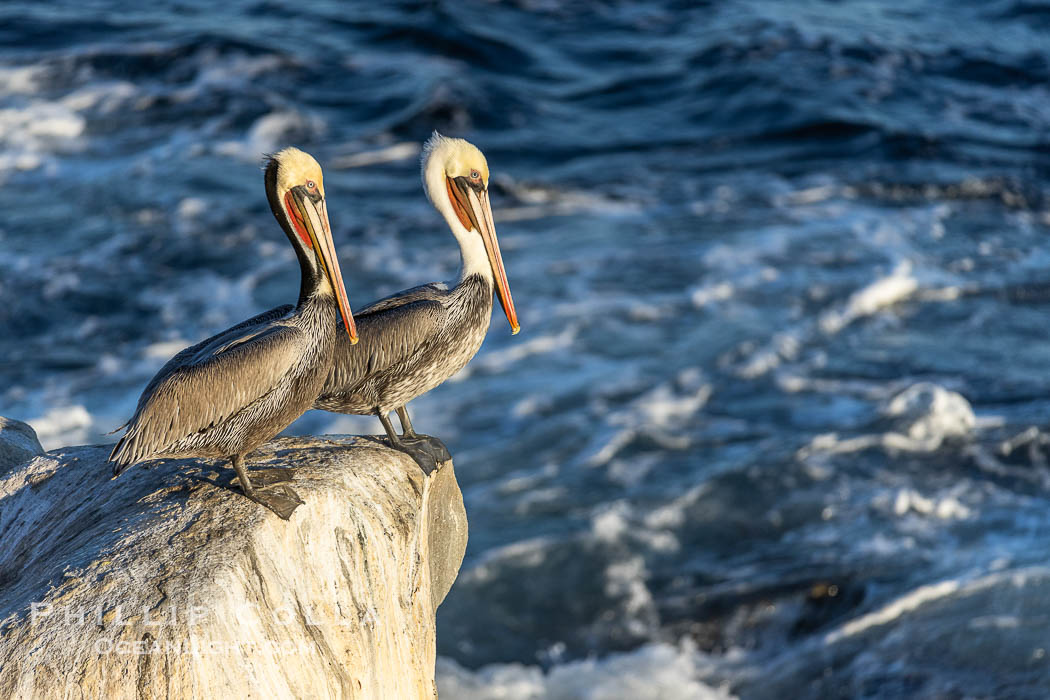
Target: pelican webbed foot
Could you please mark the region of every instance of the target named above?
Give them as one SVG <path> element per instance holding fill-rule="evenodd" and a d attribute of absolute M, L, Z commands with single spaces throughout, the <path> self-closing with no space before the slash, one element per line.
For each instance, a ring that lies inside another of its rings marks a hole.
<path fill-rule="evenodd" d="M 404 453 L 409 455 L 417 464 L 427 476 L 438 469 L 439 463 L 430 452 L 425 448 L 416 444 L 411 444 L 399 441 L 398 443 L 392 445 L 393 448 Z"/>
<path fill-rule="evenodd" d="M 250 499 L 266 507 L 284 520 L 288 520 L 297 507 L 304 503 L 297 493 L 285 484 L 275 486 L 254 488 L 251 493 L 244 494 Z"/>
<path fill-rule="evenodd" d="M 266 507 L 284 520 L 288 520 L 297 507 L 304 503 L 297 493 L 283 482 L 291 481 L 291 470 L 281 468 L 262 471 L 258 476 L 264 485 L 258 486 L 253 484 L 245 469 L 242 456 L 236 455 L 230 458 L 238 477 L 243 494 L 249 499 Z"/>
<path fill-rule="evenodd" d="M 438 438 L 431 436 L 418 434 L 413 436 L 401 436 L 400 439 L 403 445 L 411 446 L 423 450 L 432 457 L 434 461 L 438 464 L 451 460 L 451 456 L 445 444 Z"/>
<path fill-rule="evenodd" d="M 252 484 L 258 486 L 268 486 L 276 484 L 293 482 L 294 476 L 294 470 L 286 467 L 273 467 L 275 468 L 257 469 L 253 471 Z"/>
<path fill-rule="evenodd" d="M 387 434 L 388 439 L 392 447 L 407 454 L 413 458 L 427 476 L 439 468 L 439 464 L 452 459 L 446 447 L 439 439 L 429 436 L 416 434 L 412 429 L 407 413 L 404 408 L 399 408 L 398 413 L 405 432 L 403 436 L 398 436 L 391 423 L 388 415 L 377 409 L 376 414 L 381 421 Z"/>

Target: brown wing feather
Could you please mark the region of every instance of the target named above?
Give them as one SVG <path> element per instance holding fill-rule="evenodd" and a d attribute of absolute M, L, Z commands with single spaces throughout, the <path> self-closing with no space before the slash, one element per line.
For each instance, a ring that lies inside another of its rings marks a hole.
<path fill-rule="evenodd" d="M 444 285 L 437 283 L 431 283 L 404 290 L 374 302 L 354 314 L 356 320 L 372 314 L 382 312 L 419 301 L 437 301 L 446 296 L 448 292 Z"/>
<path fill-rule="evenodd" d="M 166 364 L 145 390 L 127 431 L 115 447 L 110 458 L 116 464 L 115 474 L 132 464 L 162 454 L 176 442 L 220 424 L 257 399 L 272 391 L 292 367 L 301 350 L 302 332 L 295 328 L 286 326 L 263 328 L 244 323 L 182 352 Z M 221 347 L 197 357 L 207 345 L 221 341 Z M 245 342 L 237 342 L 239 337 L 250 336 Z"/>
<path fill-rule="evenodd" d="M 429 341 L 436 337 L 445 324 L 446 309 L 440 302 L 428 299 L 431 294 L 429 290 L 419 294 L 414 301 L 408 301 L 408 292 L 398 296 L 399 303 L 390 303 L 393 299 L 377 302 L 356 317 L 360 340 L 357 345 L 351 346 L 346 341 L 337 344 L 333 365 L 324 388 L 314 407 L 321 408 L 332 407 L 327 399 L 344 394 L 353 394 L 373 374 L 384 370 L 398 363 L 408 361 Z M 425 288 L 416 288 L 412 293 Z"/>
<path fill-rule="evenodd" d="M 177 368 L 188 364 L 190 358 L 198 354 L 205 348 L 224 337 L 236 337 L 241 330 L 256 326 L 263 326 L 290 313 L 295 308 L 291 303 L 268 310 L 182 350 L 170 359 L 157 373 L 142 393 L 136 413 L 141 409 L 143 403 L 152 393 L 157 384 L 169 375 Z M 130 418 L 124 425 L 117 428 L 113 433 L 132 423 Z"/>

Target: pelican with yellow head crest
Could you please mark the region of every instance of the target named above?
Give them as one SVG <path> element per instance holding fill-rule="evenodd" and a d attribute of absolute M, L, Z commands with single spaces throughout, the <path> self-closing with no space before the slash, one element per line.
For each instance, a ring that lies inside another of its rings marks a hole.
<path fill-rule="evenodd" d="M 344 340 L 338 344 L 331 372 L 314 408 L 336 412 L 379 416 L 392 446 L 410 455 L 427 474 L 449 457 L 446 447 L 437 439 L 415 433 L 405 404 L 440 384 L 464 367 L 479 349 L 490 324 L 494 290 L 515 334 L 520 329 L 496 235 L 488 194 L 489 170 L 486 159 L 479 149 L 463 139 L 445 137 L 435 132 L 424 146 L 421 162 L 423 185 L 429 200 L 445 220 L 460 245 L 462 263 L 458 281 L 454 286 L 438 282 L 402 291 L 368 306 L 356 315 L 361 331 L 361 343 L 353 348 Z M 388 416 L 396 410 L 402 425 L 402 434 L 398 436 Z"/>
<path fill-rule="evenodd" d="M 265 187 L 271 209 L 295 250 L 302 273 L 298 304 L 278 307 L 241 323 L 178 353 L 160 370 L 145 389 L 124 434 L 111 453 L 115 477 L 137 462 L 162 458 L 230 458 L 244 494 L 286 519 L 302 501 L 287 485 L 254 486 L 245 469 L 244 456 L 281 431 L 311 407 L 323 387 L 333 359 L 337 336 L 345 335 L 347 347 L 357 342 L 355 323 L 349 307 L 331 233 L 320 165 L 309 155 L 292 147 L 269 157 L 265 170 Z"/>

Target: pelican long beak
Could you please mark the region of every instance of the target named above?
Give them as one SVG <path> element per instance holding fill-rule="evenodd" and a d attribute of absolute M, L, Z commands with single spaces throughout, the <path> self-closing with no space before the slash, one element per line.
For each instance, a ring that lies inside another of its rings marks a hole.
<path fill-rule="evenodd" d="M 455 186 L 450 186 L 449 190 L 453 192 L 458 204 L 467 215 L 470 224 L 482 237 L 495 281 L 498 298 L 511 326 L 512 334 L 517 334 L 520 329 L 495 230 L 487 189 L 476 191 L 465 178 L 455 178 Z M 469 222 L 464 221 L 464 226 Z"/>
<path fill-rule="evenodd" d="M 338 261 L 331 232 L 325 198 L 311 195 L 302 188 L 296 187 L 292 191 L 296 195 L 292 198 L 296 206 L 294 210 L 290 207 L 294 218 L 299 219 L 294 223 L 303 225 L 307 231 L 314 249 L 317 253 L 324 272 L 332 288 L 337 300 L 341 316 L 351 344 L 356 344 L 358 340 L 355 323 L 351 312 Z"/>

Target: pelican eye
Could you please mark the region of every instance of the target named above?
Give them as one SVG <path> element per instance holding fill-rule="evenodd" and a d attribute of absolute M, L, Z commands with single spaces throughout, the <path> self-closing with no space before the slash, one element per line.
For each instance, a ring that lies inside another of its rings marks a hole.
<path fill-rule="evenodd" d="M 479 179 L 480 177 L 480 173 L 476 170 L 472 170 L 469 175 L 470 179 L 475 180 Z"/>
<path fill-rule="evenodd" d="M 308 180 L 306 184 L 307 189 L 311 190 L 315 190 L 316 188 L 316 184 L 313 180 Z"/>

